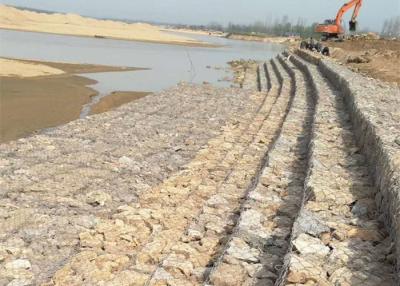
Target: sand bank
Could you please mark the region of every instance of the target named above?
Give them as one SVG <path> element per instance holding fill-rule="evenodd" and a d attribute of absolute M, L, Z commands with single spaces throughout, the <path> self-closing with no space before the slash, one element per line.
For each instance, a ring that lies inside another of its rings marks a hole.
<path fill-rule="evenodd" d="M 97 91 L 87 86 L 96 83 L 96 81 L 80 76 L 75 75 L 75 73 L 85 73 L 119 71 L 128 70 L 133 70 L 136 68 L 102 66 L 98 65 L 71 64 L 33 61 L 24 61 L 5 59 L 0 62 L 13 62 L 15 67 L 37 66 L 43 67 L 47 70 L 53 69 L 63 73 L 23 77 L 25 70 L 17 69 L 12 73 L 19 76 L 0 76 L 0 143 L 5 142 L 27 136 L 40 129 L 57 126 L 79 118 L 82 108 L 82 106 L 90 102 L 92 96 L 97 95 Z M 94 107 L 95 111 L 92 113 L 100 113 L 121 105 L 125 103 L 136 99 L 147 94 L 133 92 L 122 96 L 117 93 L 117 98 L 113 99 L 113 94 L 106 97 Z"/>
<path fill-rule="evenodd" d="M 4 5 L 0 5 L 0 28 L 8 29 L 70 35 L 94 37 L 99 38 L 109 38 L 129 40 L 152 42 L 171 44 L 201 46 L 211 46 L 207 44 L 182 36 L 170 34 L 162 31 L 159 27 L 143 23 L 136 23 L 130 24 L 122 22 L 106 20 L 101 20 L 84 17 L 74 14 L 60 14 L 56 13 L 52 14 L 41 13 L 18 9 Z"/>
<path fill-rule="evenodd" d="M 91 108 L 91 113 L 89 114 L 98 114 L 120 106 L 126 103 L 136 100 L 152 93 L 148 92 L 144 92 L 126 91 L 115 91 L 108 95 L 109 96 L 104 97 L 96 104 Z"/>
<path fill-rule="evenodd" d="M 64 74 L 62 70 L 55 68 L 42 64 L 34 63 L 30 63 L 19 61 L 8 59 L 0 58 L 0 76 L 5 77 L 11 77 L 9 76 L 18 77 L 30 77 L 50 75 Z"/>

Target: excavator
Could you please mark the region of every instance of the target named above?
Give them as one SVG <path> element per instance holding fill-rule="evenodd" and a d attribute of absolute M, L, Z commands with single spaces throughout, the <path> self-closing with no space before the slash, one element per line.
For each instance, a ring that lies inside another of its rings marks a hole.
<path fill-rule="evenodd" d="M 354 10 L 351 19 L 349 23 L 349 31 L 356 31 L 357 27 L 357 22 L 356 20 L 358 16 L 363 0 L 353 0 L 343 5 L 337 14 L 336 18 L 333 20 L 327 20 L 322 24 L 316 25 L 315 32 L 322 34 L 321 40 L 338 39 L 343 39 L 344 37 L 345 30 L 342 24 L 342 19 L 345 13 L 349 10 L 354 7 Z"/>

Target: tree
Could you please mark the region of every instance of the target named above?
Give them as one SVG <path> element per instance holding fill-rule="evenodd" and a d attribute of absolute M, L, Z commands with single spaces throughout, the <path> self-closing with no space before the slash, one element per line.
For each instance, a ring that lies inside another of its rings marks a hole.
<path fill-rule="evenodd" d="M 389 37 L 400 37 L 400 16 L 396 16 L 385 20 L 383 26 L 382 30 L 381 32 L 382 36 Z"/>

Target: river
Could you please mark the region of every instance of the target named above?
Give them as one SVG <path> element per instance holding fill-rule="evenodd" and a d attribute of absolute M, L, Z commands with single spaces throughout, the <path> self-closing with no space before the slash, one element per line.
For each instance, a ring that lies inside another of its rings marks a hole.
<path fill-rule="evenodd" d="M 0 56 L 13 58 L 72 63 L 100 64 L 105 65 L 147 68 L 148 70 L 84 74 L 86 76 L 99 82 L 92 87 L 102 94 L 108 94 L 113 91 L 144 91 L 155 92 L 174 85 L 181 81 L 197 83 L 207 82 L 221 86 L 228 86 L 232 83 L 225 80 L 232 76 L 227 65 L 227 61 L 242 59 L 267 60 L 282 51 L 283 47 L 277 44 L 241 41 L 210 36 L 190 34 L 185 36 L 222 46 L 217 48 L 191 47 L 120 40 L 69 36 L 42 33 L 0 30 Z"/>

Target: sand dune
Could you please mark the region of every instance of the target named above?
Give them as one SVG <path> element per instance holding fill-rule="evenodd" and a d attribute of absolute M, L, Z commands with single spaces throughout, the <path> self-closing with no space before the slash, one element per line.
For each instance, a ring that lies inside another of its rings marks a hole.
<path fill-rule="evenodd" d="M 84 17 L 74 14 L 53 14 L 39 13 L 25 10 L 21 10 L 4 5 L 0 5 L 0 28 L 7 29 L 30 31 L 82 36 L 112 38 L 165 43 L 189 45 L 202 45 L 202 43 L 183 36 L 173 35 L 167 33 L 160 30 L 160 28 L 152 25 L 141 23 L 130 24 L 121 22 L 106 20 L 100 20 Z"/>
<path fill-rule="evenodd" d="M 15 60 L 6 59 L 0 58 L 0 76 L 8 76 L 27 77 L 31 77 L 49 75 L 53 75 L 65 73 L 62 70 L 45 65 L 41 64 L 28 63 Z"/>

